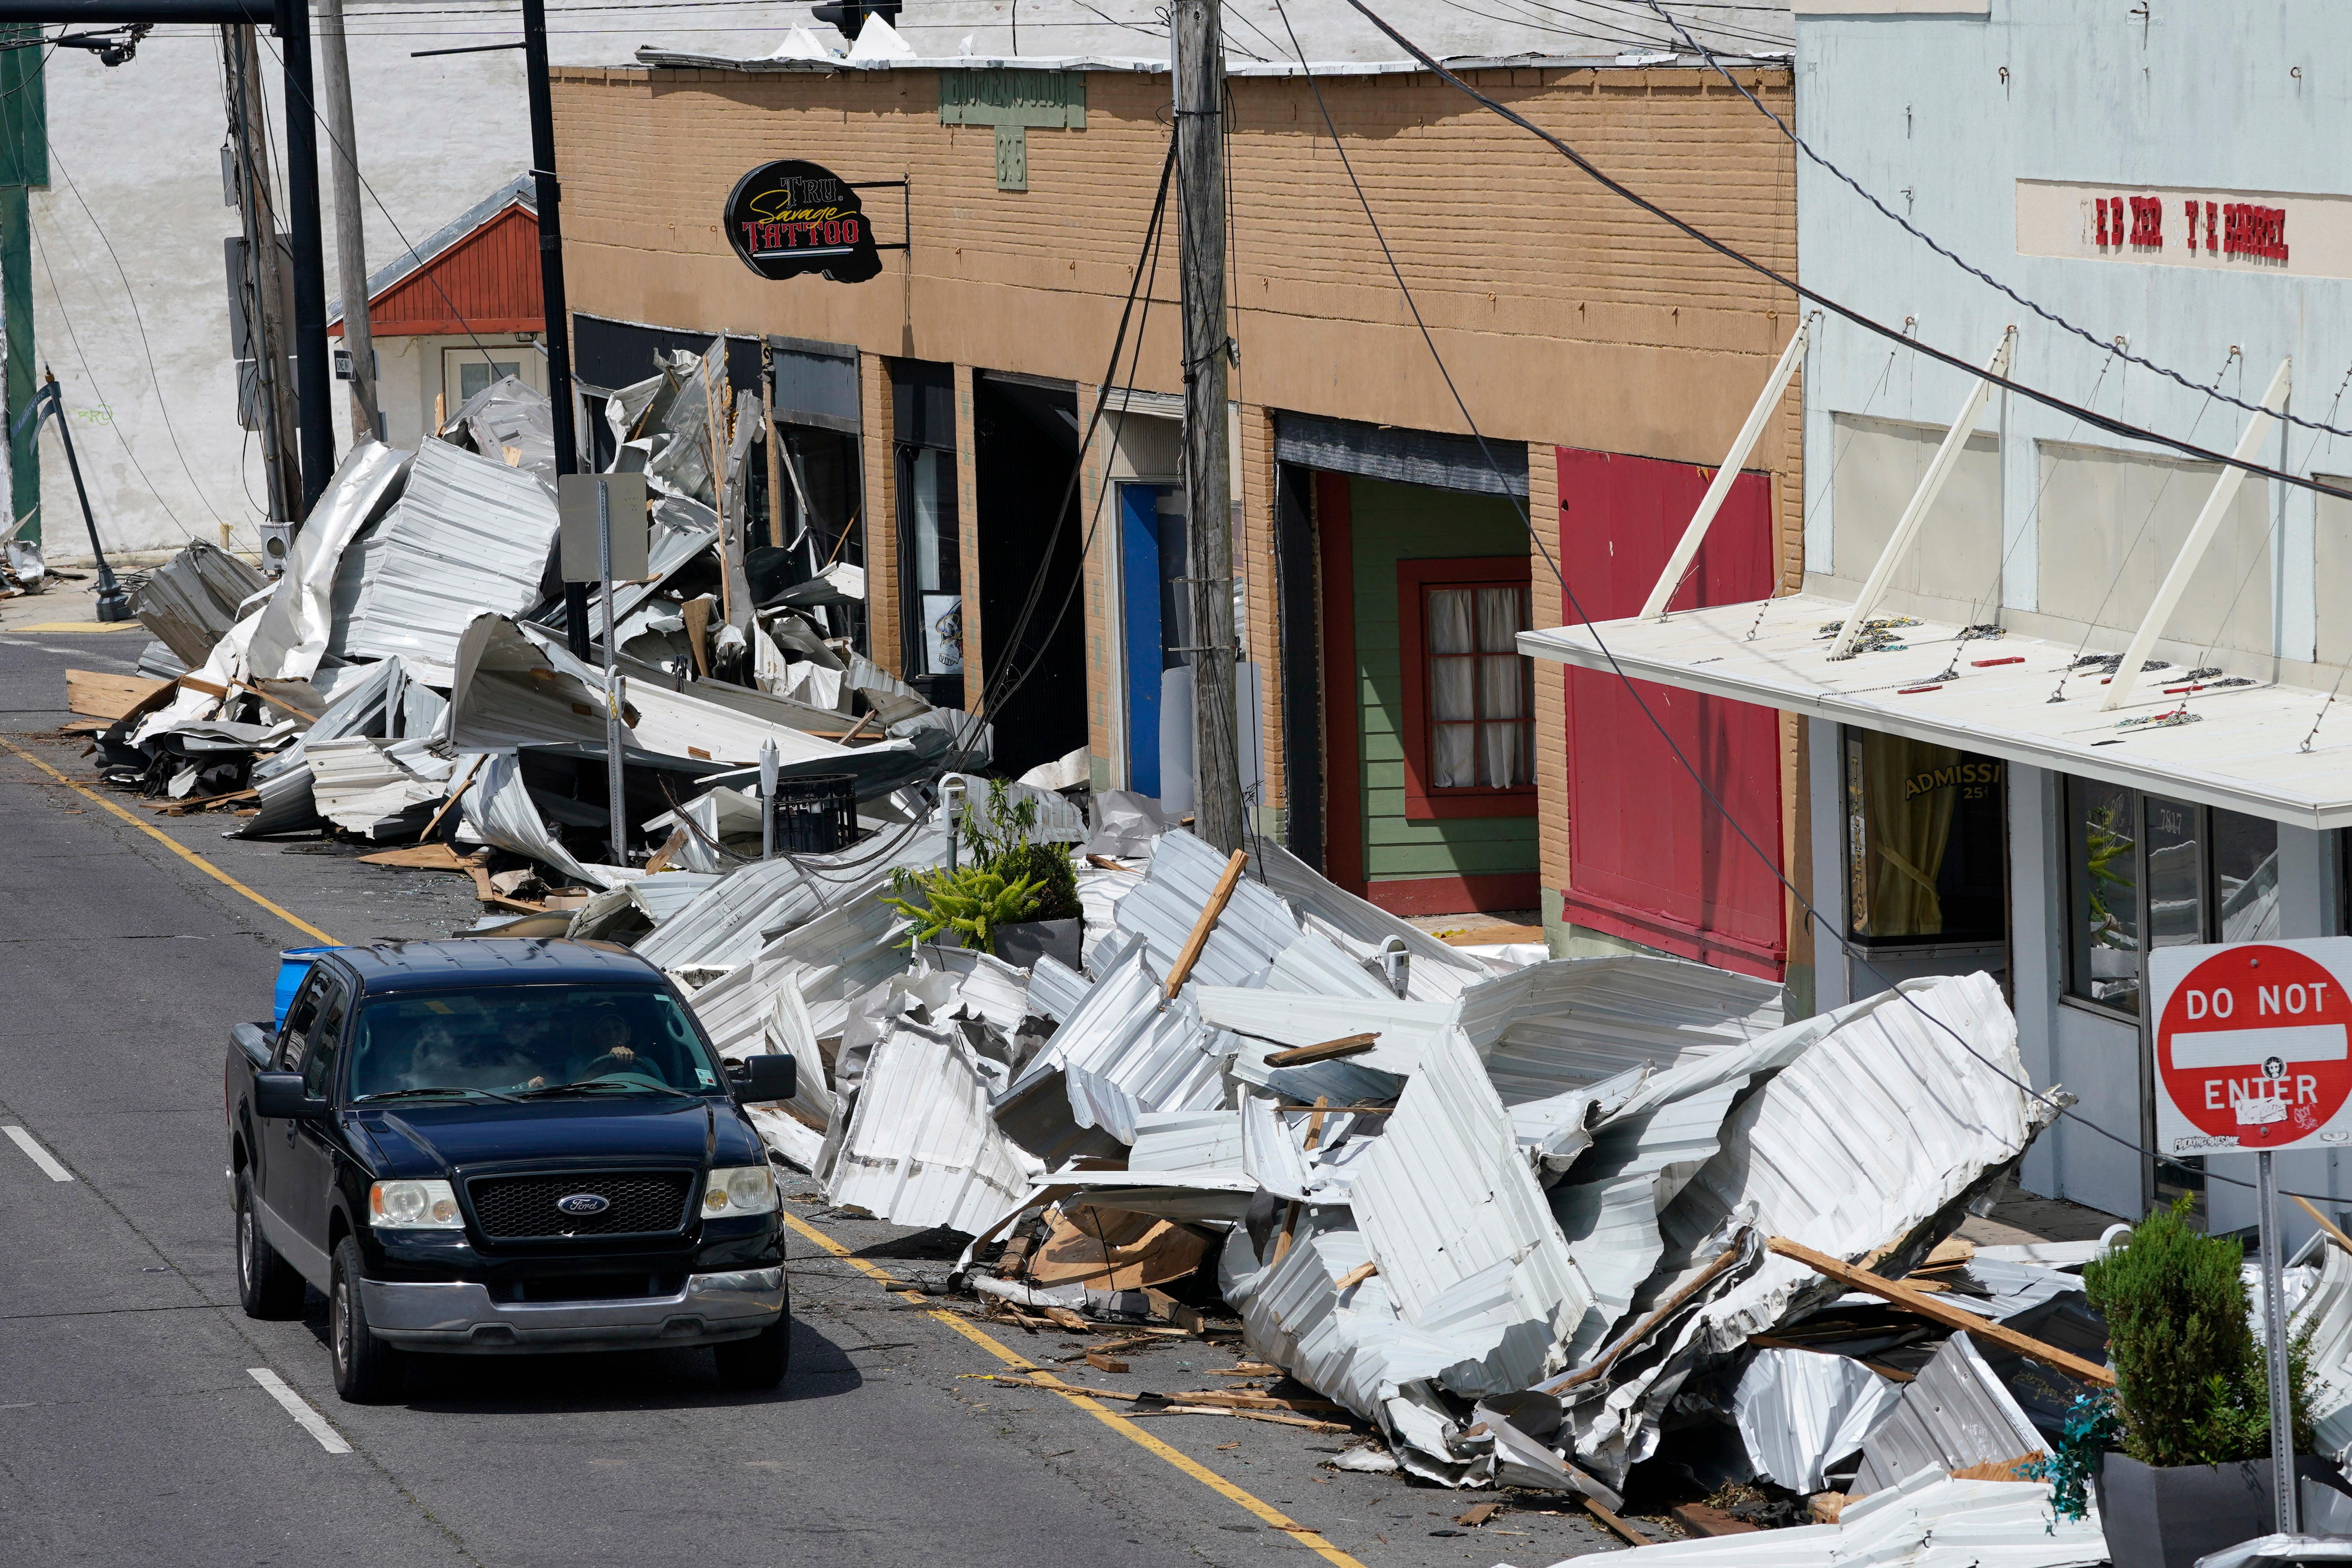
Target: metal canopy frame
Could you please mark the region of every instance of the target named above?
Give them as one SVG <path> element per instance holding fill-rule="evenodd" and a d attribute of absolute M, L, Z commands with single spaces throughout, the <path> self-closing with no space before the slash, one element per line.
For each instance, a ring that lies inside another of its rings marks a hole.
<path fill-rule="evenodd" d="M 1670 601 L 1702 545 L 1714 521 L 1769 417 L 1778 405 L 1804 353 L 1816 313 L 1802 320 L 1788 343 L 1638 616 L 1643 619 L 1664 619 Z"/>
<path fill-rule="evenodd" d="M 1830 657 L 1837 660 L 1851 658 L 1864 630 L 1868 616 L 1882 596 L 1897 565 L 1908 552 L 1971 435 L 1992 385 L 1991 377 L 2007 375 L 2017 332 L 2013 324 L 2006 328 L 1999 344 L 1967 396 L 1848 613 Z"/>

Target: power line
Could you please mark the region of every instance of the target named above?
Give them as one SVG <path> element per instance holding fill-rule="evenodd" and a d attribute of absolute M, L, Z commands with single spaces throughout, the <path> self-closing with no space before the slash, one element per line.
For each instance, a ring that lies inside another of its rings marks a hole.
<path fill-rule="evenodd" d="M 1507 489 L 1505 492 L 1532 541 L 1559 582 L 1566 604 L 1592 637 L 1594 645 L 1656 732 L 1720 818 L 1759 860 L 1788 897 L 1794 900 L 1809 922 L 1819 926 L 1847 959 L 1859 964 L 1867 974 L 1905 1001 L 1918 1015 L 1950 1037 L 1968 1055 L 2053 1110 L 2142 1157 L 2179 1168 L 2179 1160 L 2152 1151 L 2096 1123 L 2024 1080 L 2011 1078 L 2006 1068 L 1986 1058 L 1952 1026 L 1926 1009 L 1909 992 L 1902 990 L 1876 968 L 1791 882 L 1770 854 L 1764 850 L 1728 808 L 1682 749 L 1599 633 L 1591 618 L 1584 610 L 1517 495 Z M 1780 279 L 1759 263 L 1750 262 L 1609 179 L 1557 138 L 1546 133 L 1468 87 L 1371 11 L 1360 0 L 1348 2 L 1429 68 L 1494 111 L 1543 137 L 1605 186 L 1755 268 Z M 1503 472 L 1458 391 L 1425 324 L 1422 333 L 1438 369 L 1490 468 L 1501 479 Z M 1384 255 L 1389 254 L 1385 238 L 1370 212 L 1369 200 L 1343 156 L 1342 163 L 1376 236 L 1380 236 Z M 1391 269 L 1417 322 L 1421 321 L 1420 311 L 1391 255 Z M 2251 1188 L 2254 1183 L 2209 1171 L 2206 1179 Z M 1817 303 L 1848 315 L 1854 314 L 1816 295 L 1807 294 Z M 1920 353 L 1937 353 L 1920 344 Z M 1310 82 L 1314 79 L 1311 68 L 1307 68 Z M 2033 395 L 2051 402 L 2047 395 Z M 2318 1194 L 2288 1194 L 2313 1197 Z M 1327 129 L 1331 124 L 1326 112 Z M 1335 145 L 1339 139 L 1333 127 Z"/>
<path fill-rule="evenodd" d="M 2085 425 L 2122 437 L 2169 447 L 2185 455 L 2338 499 L 2352 500 L 2352 493 L 2224 452 L 2215 451 L 2081 407 L 2051 392 L 2003 375 L 1912 337 L 1741 252 L 1608 174 L 1569 143 L 1463 79 L 1358 0 L 1347 2 L 1441 79 L 1498 116 L 1546 142 L 1601 186 L 1729 260 L 1754 272 L 1784 289 L 1866 330 L 1956 370 L 2080 419 Z"/>
<path fill-rule="evenodd" d="M 2210 392 L 2174 369 L 2129 353 L 2116 341 L 2105 341 L 1965 259 L 1893 209 L 1841 168 L 1825 159 L 1724 68 L 1710 52 L 1684 31 L 1684 39 L 1754 107 L 1772 121 L 1808 159 L 1836 176 L 1883 215 L 1945 259 L 2052 324 L 2105 352 L 2172 381 L 2189 391 Z M 2352 436 L 2352 430 L 2303 418 L 2284 410 L 2271 411 L 2242 398 L 2210 389 L 2210 397 L 2252 414 L 2267 413 L 2287 424 L 2337 436 Z M 1654 6 L 1681 33 L 1681 26 L 1653 1 Z"/>
<path fill-rule="evenodd" d="M 91 390 L 103 405 L 111 409 L 83 349 L 41 239 L 39 226 L 27 224 L 35 248 L 51 285 L 52 297 Z M 120 423 L 110 417 L 109 425 L 115 434 L 132 467 L 150 489 L 172 523 L 189 538 L 194 537 L 194 531 L 178 519 L 161 489 L 146 473 Z"/>
<path fill-rule="evenodd" d="M 118 273 L 148 367 L 159 410 L 176 455 L 197 496 L 217 525 L 227 527 L 211 502 L 202 484 L 194 472 L 177 434 L 176 426 L 170 414 L 152 352 L 133 288 L 104 229 L 79 192 L 69 172 L 66 170 L 52 141 L 48 148 L 49 159 L 67 182 L 68 188 L 83 210 Z"/>

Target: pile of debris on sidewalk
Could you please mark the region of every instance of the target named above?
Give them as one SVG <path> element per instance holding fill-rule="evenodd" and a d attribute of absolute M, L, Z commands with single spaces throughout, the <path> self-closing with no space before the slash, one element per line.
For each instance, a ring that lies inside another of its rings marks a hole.
<path fill-rule="evenodd" d="M 230 553 L 198 542 L 143 578 L 132 608 L 152 637 L 135 677 L 71 670 L 68 699 L 108 781 L 182 811 L 234 811 L 247 837 L 332 830 L 408 849 L 404 862 L 476 872 L 487 901 L 512 915 L 559 912 L 665 868 L 714 874 L 760 837 L 756 804 L 745 786 L 771 745 L 782 778 L 833 780 L 856 831 L 912 827 L 936 803 L 934 782 L 946 769 L 986 766 L 993 741 L 987 724 L 943 710 L 854 650 L 864 574 L 826 555 L 819 529 L 780 539 L 773 518 L 747 516 L 751 470 L 792 471 L 795 456 L 759 452 L 769 430 L 756 396 L 728 388 L 721 343 L 662 356 L 656 375 L 613 396 L 606 413 L 614 472 L 642 472 L 651 500 L 647 576 L 614 586 L 613 654 L 627 700 L 622 736 L 626 824 L 613 833 L 605 779 L 604 626 L 592 605 L 587 661 L 575 656 L 557 564 L 559 510 L 546 398 L 511 376 L 483 389 L 415 453 L 362 442 L 333 475 L 275 582 Z"/>

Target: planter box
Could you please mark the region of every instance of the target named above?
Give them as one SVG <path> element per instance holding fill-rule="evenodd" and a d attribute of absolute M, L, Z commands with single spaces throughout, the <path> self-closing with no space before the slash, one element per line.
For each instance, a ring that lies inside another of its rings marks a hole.
<path fill-rule="evenodd" d="M 1049 954 L 1072 970 L 1081 970 L 1084 921 L 1076 917 L 1064 920 L 1018 922 L 998 928 L 995 933 L 996 955 L 1007 963 L 1024 968 L 1032 967 L 1041 954 Z"/>
<path fill-rule="evenodd" d="M 2190 1568 L 2205 1555 L 2275 1531 L 2276 1513 L 2268 1458 L 2215 1466 L 2149 1467 L 2117 1452 L 2105 1454 L 2096 1489 L 2099 1512 L 2113 1563 L 2136 1568 Z M 2295 1462 L 2296 1476 L 2326 1477 L 2333 1468 L 2314 1456 L 2298 1456 Z"/>

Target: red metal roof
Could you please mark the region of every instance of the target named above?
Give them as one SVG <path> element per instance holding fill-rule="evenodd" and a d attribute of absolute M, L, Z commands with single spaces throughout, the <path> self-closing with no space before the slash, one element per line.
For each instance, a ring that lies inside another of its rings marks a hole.
<path fill-rule="evenodd" d="M 370 324 L 373 336 L 462 335 L 467 332 L 537 332 L 543 330 L 543 308 L 539 272 L 538 229 L 534 213 L 519 202 L 507 207 L 370 300 Z M 339 321 L 329 331 L 340 337 Z"/>

